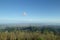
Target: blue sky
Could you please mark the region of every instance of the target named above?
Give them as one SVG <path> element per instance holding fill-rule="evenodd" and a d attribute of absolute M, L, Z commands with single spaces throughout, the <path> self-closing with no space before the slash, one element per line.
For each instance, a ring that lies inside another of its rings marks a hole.
<path fill-rule="evenodd" d="M 45 22 L 50 23 L 60 23 L 60 0 L 0 0 L 0 23 L 17 23 L 15 22 L 20 23 L 42 23 L 40 22 L 47 23 Z M 26 15 L 24 17 L 24 11 Z"/>

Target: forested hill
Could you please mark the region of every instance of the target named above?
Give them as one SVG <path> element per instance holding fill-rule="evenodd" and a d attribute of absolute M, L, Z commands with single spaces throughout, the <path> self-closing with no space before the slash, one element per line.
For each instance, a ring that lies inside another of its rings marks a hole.
<path fill-rule="evenodd" d="M 16 31 L 25 31 L 30 32 L 28 31 L 33 32 L 34 32 L 38 31 L 42 33 L 46 32 L 44 31 L 53 32 L 55 34 L 60 34 L 60 26 L 31 26 L 25 27 L 27 26 L 23 27 L 15 27 L 11 26 L 13 27 L 5 27 L 4 29 L 0 29 L 0 32 L 9 31 L 7 32 Z"/>

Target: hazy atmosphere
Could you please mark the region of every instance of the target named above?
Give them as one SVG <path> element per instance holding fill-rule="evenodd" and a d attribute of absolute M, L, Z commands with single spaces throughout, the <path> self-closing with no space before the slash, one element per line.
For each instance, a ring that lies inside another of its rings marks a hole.
<path fill-rule="evenodd" d="M 60 40 L 60 0 L 0 0 L 0 40 Z"/>
<path fill-rule="evenodd" d="M 0 0 L 0 23 L 60 23 L 60 0 Z"/>

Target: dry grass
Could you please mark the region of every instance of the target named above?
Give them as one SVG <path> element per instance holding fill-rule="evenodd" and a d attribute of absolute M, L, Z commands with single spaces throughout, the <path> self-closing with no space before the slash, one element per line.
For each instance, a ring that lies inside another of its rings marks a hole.
<path fill-rule="evenodd" d="M 15 32 L 0 32 L 0 40 L 60 40 L 60 36 L 56 35 L 55 35 L 52 33 L 43 34 L 39 32 L 25 32 L 17 31 Z"/>

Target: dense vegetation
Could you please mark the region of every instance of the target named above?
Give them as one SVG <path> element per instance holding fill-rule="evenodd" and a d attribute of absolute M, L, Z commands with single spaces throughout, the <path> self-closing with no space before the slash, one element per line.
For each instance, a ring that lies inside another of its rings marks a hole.
<path fill-rule="evenodd" d="M 60 40 L 60 25 L 58 28 L 53 26 L 41 26 L 43 27 L 37 26 L 31 26 L 27 27 L 7 27 L 3 29 L 0 29 L 0 40 Z"/>

